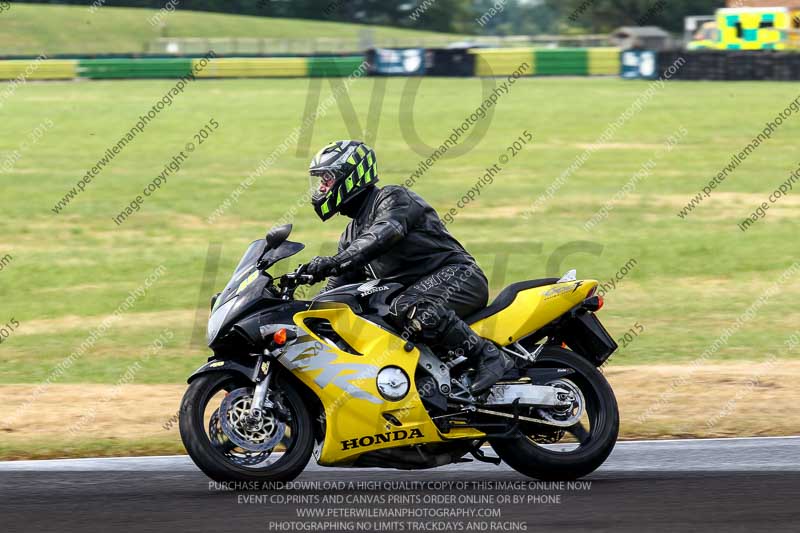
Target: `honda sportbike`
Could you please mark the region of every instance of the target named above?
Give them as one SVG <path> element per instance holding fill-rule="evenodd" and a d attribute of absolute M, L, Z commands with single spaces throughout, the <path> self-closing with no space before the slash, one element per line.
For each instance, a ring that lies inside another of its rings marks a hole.
<path fill-rule="evenodd" d="M 603 303 L 594 280 L 576 280 L 573 270 L 563 277 L 517 282 L 505 288 L 489 306 L 466 319 L 476 334 L 493 342 L 516 362 L 514 367 L 486 393 L 474 397 L 469 390 L 475 372 L 467 358 L 457 352 L 437 353 L 387 323 L 388 303 L 405 287 L 380 280 L 342 286 L 307 300 L 295 299 L 297 287 L 315 281 L 301 268 L 274 278 L 270 267 L 304 249 L 304 244 L 288 241 L 291 225 L 276 228 L 250 245 L 223 291 L 213 298 L 206 338 L 214 355 L 190 376 L 178 421 L 183 444 L 198 467 L 216 481 L 259 482 L 289 481 L 299 475 L 312 457 L 322 466 L 425 469 L 474 460 L 499 464 L 503 462 L 525 475 L 544 480 L 575 479 L 596 470 L 610 454 L 618 437 L 619 414 L 614 394 L 599 368 L 617 347 L 596 316 Z M 489 445 L 497 454 L 487 454 Z"/>

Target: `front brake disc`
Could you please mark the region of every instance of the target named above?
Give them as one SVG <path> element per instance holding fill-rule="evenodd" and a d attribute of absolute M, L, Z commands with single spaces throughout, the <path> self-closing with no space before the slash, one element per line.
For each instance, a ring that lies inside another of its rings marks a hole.
<path fill-rule="evenodd" d="M 247 451 L 258 452 L 271 451 L 281 440 L 285 436 L 286 424 L 276 419 L 270 409 L 264 409 L 261 419 L 255 427 L 250 426 L 246 420 L 252 401 L 252 389 L 246 388 L 239 388 L 226 395 L 219 408 L 219 417 L 223 433 L 235 445 Z"/>

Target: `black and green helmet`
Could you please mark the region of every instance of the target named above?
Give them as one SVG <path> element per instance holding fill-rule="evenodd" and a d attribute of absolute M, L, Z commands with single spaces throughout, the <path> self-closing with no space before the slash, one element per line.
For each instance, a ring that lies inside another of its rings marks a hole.
<path fill-rule="evenodd" d="M 312 197 L 312 203 L 318 216 L 324 221 L 330 218 L 339 211 L 344 204 L 378 181 L 376 162 L 376 157 L 374 151 L 361 141 L 351 140 L 342 140 L 333 142 L 324 147 L 315 155 L 310 164 L 309 169 L 311 176 L 333 178 L 333 183 L 326 192 L 315 191 Z"/>

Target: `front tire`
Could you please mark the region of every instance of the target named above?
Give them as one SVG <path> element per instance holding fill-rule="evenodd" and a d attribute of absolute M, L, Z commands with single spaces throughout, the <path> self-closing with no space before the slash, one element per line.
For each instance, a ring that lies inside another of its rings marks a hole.
<path fill-rule="evenodd" d="M 536 367 L 570 368 L 575 371 L 568 379 L 578 387 L 585 398 L 585 410 L 591 428 L 587 431 L 583 426 L 566 430 L 575 434 L 578 444 L 576 449 L 569 451 L 556 451 L 557 444 L 547 447 L 537 443 L 532 435 L 548 427 L 530 424 L 522 428 L 516 437 L 509 439 L 494 439 L 489 442 L 500 458 L 519 473 L 542 480 L 573 480 L 587 475 L 603 464 L 615 446 L 619 428 L 619 411 L 613 391 L 605 378 L 593 364 L 574 352 L 561 348 L 548 346 L 543 349 L 536 363 Z"/>
<path fill-rule="evenodd" d="M 309 461 L 314 444 L 311 418 L 300 396 L 290 384 L 282 383 L 279 389 L 281 401 L 289 414 L 291 424 L 290 434 L 280 441 L 285 448 L 281 456 L 276 458 L 277 453 L 270 451 L 248 460 L 247 453 L 236 452 L 235 446 L 229 441 L 224 443 L 216 436 L 210 436 L 206 430 L 208 426 L 206 409 L 213 397 L 217 394 L 244 386 L 251 386 L 239 374 L 220 372 L 202 375 L 192 381 L 182 400 L 179 422 L 181 438 L 189 455 L 197 466 L 213 480 L 225 482 L 285 482 L 296 478 L 303 470 Z M 266 465 L 271 454 L 273 461 Z M 260 457 L 265 455 L 264 460 L 260 462 Z"/>

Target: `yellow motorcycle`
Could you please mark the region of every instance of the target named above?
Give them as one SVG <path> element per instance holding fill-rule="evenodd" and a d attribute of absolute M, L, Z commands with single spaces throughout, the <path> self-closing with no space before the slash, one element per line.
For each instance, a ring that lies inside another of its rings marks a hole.
<path fill-rule="evenodd" d="M 278 482 L 295 479 L 313 456 L 323 466 L 422 469 L 475 460 L 499 464 L 503 461 L 525 475 L 544 480 L 574 479 L 591 473 L 605 461 L 616 443 L 619 421 L 617 402 L 610 386 L 598 369 L 618 347 L 594 314 L 604 305 L 594 280 L 576 280 L 573 270 L 563 277 L 517 282 L 505 288 L 489 306 L 466 319 L 477 334 L 495 343 L 517 363 L 496 385 L 476 398 L 469 392 L 474 370 L 464 355 L 437 353 L 385 322 L 389 302 L 404 286 L 377 280 L 340 287 L 306 301 L 294 298 L 297 287 L 314 281 L 300 269 L 275 278 L 267 272 L 273 265 L 299 252 L 305 245 L 288 241 L 291 225 L 276 228 L 249 246 L 224 290 L 213 298 L 207 336 L 213 356 L 190 376 L 180 411 L 180 432 L 185 448 L 197 466 L 215 481 Z M 488 443 L 498 456 L 484 454 Z"/>

